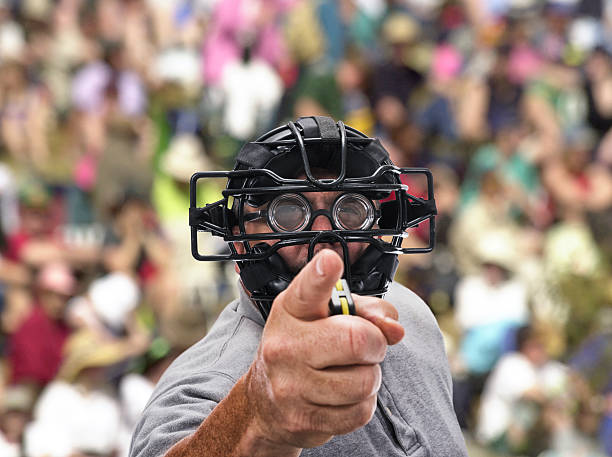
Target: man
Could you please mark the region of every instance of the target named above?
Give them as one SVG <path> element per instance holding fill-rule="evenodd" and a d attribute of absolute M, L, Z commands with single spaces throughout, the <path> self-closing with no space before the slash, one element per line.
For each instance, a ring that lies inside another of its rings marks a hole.
<path fill-rule="evenodd" d="M 561 405 L 560 393 L 570 389 L 568 367 L 549 358 L 545 346 L 544 333 L 532 326 L 526 325 L 519 328 L 516 333 L 516 351 L 510 352 L 500 358 L 488 378 L 484 387 L 477 419 L 476 436 L 479 441 L 497 451 L 507 455 L 538 455 L 544 450 L 554 446 L 553 434 L 566 430 L 571 418 Z M 570 446 L 570 442 L 562 439 L 564 452 Z M 575 430 L 572 434 L 579 432 Z"/>
<path fill-rule="evenodd" d="M 391 281 L 397 265 L 397 254 L 412 251 L 400 246 L 406 229 L 427 218 L 431 221 L 435 212 L 431 192 L 428 200 L 410 196 L 398 178 L 399 172 L 427 172 L 395 168 L 379 142 L 326 117 L 299 118 L 242 147 L 235 171 L 199 173 L 192 178 L 191 224 L 194 257 L 205 260 L 235 259 L 241 279 L 241 296 L 223 311 L 208 335 L 176 360 L 160 381 L 136 429 L 130 456 L 371 456 L 467 456 L 465 446 L 452 408 L 450 375 L 439 329 L 429 309 L 414 293 Z M 223 200 L 200 209 L 195 206 L 195 185 L 200 177 L 229 176 Z M 198 254 L 197 229 L 213 232 L 227 240 L 232 254 L 212 256 Z M 354 308 L 345 289 L 348 284 L 353 294 Z"/>
<path fill-rule="evenodd" d="M 76 287 L 77 283 L 72 271 L 64 262 L 49 262 L 42 267 L 36 278 L 36 292 L 35 301 L 29 313 L 21 324 L 10 337 L 8 343 L 8 359 L 11 375 L 10 384 L 31 383 L 38 387 L 43 387 L 55 377 L 63 359 L 63 351 L 64 345 L 70 333 L 65 317 L 66 306 Z"/>

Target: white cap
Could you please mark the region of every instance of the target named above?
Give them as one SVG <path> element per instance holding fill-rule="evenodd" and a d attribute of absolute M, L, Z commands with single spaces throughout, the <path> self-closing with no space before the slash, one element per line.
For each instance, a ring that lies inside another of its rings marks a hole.
<path fill-rule="evenodd" d="M 102 321 L 114 329 L 120 329 L 125 325 L 125 321 L 129 313 L 138 305 L 140 298 L 140 291 L 138 286 L 132 278 L 122 273 L 113 273 L 96 280 L 92 283 L 89 289 L 89 296 L 92 302 L 93 307 L 96 313 Z"/>

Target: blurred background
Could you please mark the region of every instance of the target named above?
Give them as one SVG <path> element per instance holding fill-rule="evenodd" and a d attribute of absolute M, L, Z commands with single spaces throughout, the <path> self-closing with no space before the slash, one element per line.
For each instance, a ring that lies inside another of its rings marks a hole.
<path fill-rule="evenodd" d="M 608 0 L 122 0 L 0 0 L 0 457 L 126 457 L 131 431 L 160 374 L 177 354 L 202 337 L 237 289 L 232 264 L 198 263 L 190 257 L 188 231 L 188 179 L 195 170 L 229 169 L 240 145 L 282 122 L 304 115 L 327 114 L 382 140 L 397 166 L 429 166 L 434 173 L 438 208 L 436 249 L 432 254 L 404 256 L 396 279 L 415 290 L 430 306 L 443 332 L 453 375 L 455 409 L 473 456 L 612 457 L 612 59 L 612 2 Z M 201 204 L 215 200 L 224 183 L 209 182 L 200 189 Z M 203 251 L 222 250 L 223 242 L 207 240 Z M 420 227 L 410 240 L 425 244 L 426 230 Z"/>

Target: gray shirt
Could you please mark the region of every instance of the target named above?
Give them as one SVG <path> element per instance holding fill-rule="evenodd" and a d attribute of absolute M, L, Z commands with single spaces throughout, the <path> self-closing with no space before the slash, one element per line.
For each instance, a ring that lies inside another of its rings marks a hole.
<path fill-rule="evenodd" d="M 423 301 L 411 291 L 396 283 L 392 283 L 385 298 L 399 310 L 399 320 L 406 330 L 402 342 L 388 348 L 382 367 L 382 384 L 378 394 L 378 406 L 372 420 L 362 428 L 345 435 L 337 436 L 321 447 L 302 450 L 301 457 L 346 456 L 359 457 L 372 456 L 457 457 L 467 455 L 464 441 L 453 410 L 451 379 L 440 331 L 432 313 Z M 184 352 L 168 369 L 158 384 L 134 432 L 130 457 L 161 457 L 171 446 L 194 431 L 248 369 L 254 358 L 263 329 L 264 320 L 244 293 L 225 308 L 206 337 Z"/>

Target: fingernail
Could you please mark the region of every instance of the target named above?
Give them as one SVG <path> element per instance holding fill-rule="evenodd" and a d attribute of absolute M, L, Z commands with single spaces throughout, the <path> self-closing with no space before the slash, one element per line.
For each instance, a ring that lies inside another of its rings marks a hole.
<path fill-rule="evenodd" d="M 318 275 L 320 276 L 324 276 L 323 263 L 323 258 L 324 256 L 320 254 L 316 259 L 315 262 L 315 269 Z"/>
<path fill-rule="evenodd" d="M 399 322 L 397 320 L 387 316 L 384 320 L 389 323 L 395 323 Z"/>

